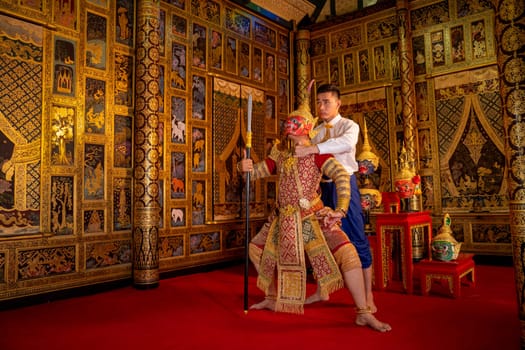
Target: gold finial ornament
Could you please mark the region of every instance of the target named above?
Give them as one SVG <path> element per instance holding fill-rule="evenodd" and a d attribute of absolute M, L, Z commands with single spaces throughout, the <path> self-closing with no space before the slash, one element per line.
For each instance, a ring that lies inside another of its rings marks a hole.
<path fill-rule="evenodd" d="M 362 150 L 356 158 L 359 164 L 359 172 L 363 174 L 369 174 L 374 172 L 378 168 L 379 162 L 379 158 L 376 154 L 372 152 L 372 149 L 369 142 L 368 133 L 366 121 L 363 115 L 363 131 L 364 139 L 363 143 Z"/>

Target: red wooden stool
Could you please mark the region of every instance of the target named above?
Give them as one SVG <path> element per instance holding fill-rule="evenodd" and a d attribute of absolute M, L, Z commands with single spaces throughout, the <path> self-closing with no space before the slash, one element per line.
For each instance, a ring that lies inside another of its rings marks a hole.
<path fill-rule="evenodd" d="M 460 292 L 462 280 L 465 276 L 466 283 L 470 286 L 475 286 L 475 264 L 473 258 L 473 254 L 460 254 L 456 260 L 447 262 L 435 260 L 424 259 L 419 262 L 414 264 L 414 276 L 420 280 L 420 283 L 422 295 L 427 296 L 431 289 L 433 280 L 439 279 L 447 281 L 451 295 L 455 298 L 460 297 Z"/>

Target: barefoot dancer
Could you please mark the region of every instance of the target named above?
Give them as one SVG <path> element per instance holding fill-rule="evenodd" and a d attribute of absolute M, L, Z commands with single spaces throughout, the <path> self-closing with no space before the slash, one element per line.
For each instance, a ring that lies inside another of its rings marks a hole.
<path fill-rule="evenodd" d="M 270 217 L 269 221 L 252 241 L 250 245 L 250 257 L 258 272 L 257 286 L 267 294 L 265 300 L 250 307 L 254 309 L 267 309 L 284 312 L 303 313 L 306 300 L 306 252 L 318 283 L 318 292 L 321 298 L 327 299 L 329 294 L 344 286 L 350 291 L 356 306 L 356 324 L 384 332 L 391 330 L 391 326 L 376 319 L 367 303 L 361 264 L 356 250 L 338 224 L 348 208 L 350 198 L 349 175 L 342 165 L 331 155 L 310 154 L 304 157 L 295 157 L 291 149 L 279 149 L 275 145 L 270 155 L 266 160 L 254 165 L 251 159 L 244 157 L 238 165 L 240 172 L 251 172 L 253 181 L 274 174 L 279 174 L 278 211 Z M 286 121 L 284 134 L 295 145 L 310 145 L 310 133 L 314 124 L 310 111 L 305 108 L 292 112 Z M 319 195 L 319 184 L 323 174 L 332 179 L 337 186 L 337 206 L 335 210 L 324 206 Z"/>

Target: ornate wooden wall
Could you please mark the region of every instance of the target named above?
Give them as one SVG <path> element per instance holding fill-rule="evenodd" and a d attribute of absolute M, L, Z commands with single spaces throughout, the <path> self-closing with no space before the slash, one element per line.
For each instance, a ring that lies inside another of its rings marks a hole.
<path fill-rule="evenodd" d="M 243 257 L 245 227 L 240 211 L 221 217 L 220 194 L 228 191 L 226 181 L 213 181 L 219 164 L 215 140 L 235 144 L 237 154 L 243 144 L 241 123 L 233 123 L 226 111 L 214 111 L 214 81 L 219 79 L 253 93 L 259 125 L 254 131 L 256 144 L 251 154 L 262 159 L 267 144 L 277 137 L 280 123 L 290 108 L 289 77 L 290 39 L 288 29 L 272 24 L 228 1 L 153 0 L 139 3 L 132 0 L 47 0 L 28 2 L 0 0 L 0 96 L 0 195 L 0 300 L 113 280 L 134 278 L 135 285 L 156 285 L 159 273 Z M 272 193 L 272 180 L 259 184 L 252 232 L 261 224 L 265 209 L 261 196 Z M 245 118 L 245 92 L 231 111 Z M 232 161 L 222 164 L 221 174 L 233 174 Z M 231 198 L 228 204 L 240 209 L 242 195 Z M 225 123 L 214 124 L 214 113 L 222 114 Z M 229 135 L 229 123 L 241 132 Z"/>
<path fill-rule="evenodd" d="M 464 221 L 453 220 L 457 238 L 466 242 L 464 249 L 482 253 L 511 255 L 510 225 L 503 219 L 488 223 L 475 217 L 494 214 L 499 217 L 508 217 L 507 168 L 505 161 L 503 140 L 505 139 L 499 83 L 494 26 L 495 13 L 489 0 L 474 6 L 468 1 L 411 1 L 408 7 L 408 15 L 401 17 L 399 6 L 364 18 L 351 18 L 335 26 L 317 25 L 312 28 L 311 38 L 313 75 L 318 84 L 329 82 L 338 84 L 342 91 L 342 113 L 351 117 L 353 112 L 357 121 L 365 117 L 373 151 L 380 156 L 380 169 L 373 180 L 378 189 L 391 192 L 399 154 L 403 145 L 407 143 L 406 93 L 403 89 L 403 67 L 401 58 L 407 56 L 412 60 L 415 97 L 415 150 L 418 172 L 422 178 L 423 209 L 432 211 L 438 227 L 444 212 L 463 216 Z M 400 29 L 411 39 L 408 45 L 400 38 Z M 400 55 L 408 46 L 412 52 Z M 410 84 L 410 76 L 405 83 Z"/>

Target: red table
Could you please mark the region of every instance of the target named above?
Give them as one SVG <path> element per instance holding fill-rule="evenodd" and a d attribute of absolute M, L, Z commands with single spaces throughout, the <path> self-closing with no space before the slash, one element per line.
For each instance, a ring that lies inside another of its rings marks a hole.
<path fill-rule="evenodd" d="M 451 295 L 455 298 L 460 297 L 461 284 L 463 279 L 470 286 L 475 286 L 475 264 L 473 258 L 473 254 L 460 254 L 456 260 L 447 262 L 442 261 L 425 259 L 419 262 L 414 264 L 414 277 L 419 278 L 420 282 L 422 295 L 427 296 L 432 286 L 432 282 L 437 279 L 447 281 Z"/>
<path fill-rule="evenodd" d="M 419 249 L 418 254 L 422 258 L 430 256 L 430 244 L 432 232 L 432 221 L 429 212 L 425 211 L 423 212 L 387 213 L 376 214 L 376 236 L 370 237 L 369 240 L 374 241 L 371 245 L 373 250 L 374 268 L 374 287 L 379 290 L 389 289 L 395 284 L 391 277 L 395 264 L 399 267 L 402 283 L 402 289 L 408 293 L 413 293 L 413 281 L 414 249 Z M 398 261 L 393 261 L 393 249 L 387 242 L 390 237 L 395 237 L 399 243 L 397 247 L 397 255 Z"/>

